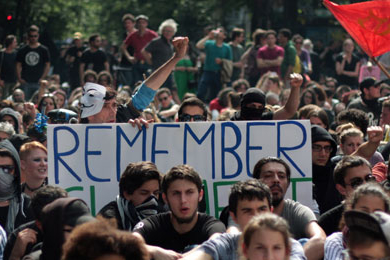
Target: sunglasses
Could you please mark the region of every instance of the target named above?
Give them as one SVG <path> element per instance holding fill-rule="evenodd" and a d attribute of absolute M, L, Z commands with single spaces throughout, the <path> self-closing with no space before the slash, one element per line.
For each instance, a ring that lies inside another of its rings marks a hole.
<path fill-rule="evenodd" d="M 158 99 L 160 103 L 161 102 L 164 101 L 168 99 L 168 97 L 163 97 Z"/>
<path fill-rule="evenodd" d="M 348 187 L 348 185 L 355 189 L 359 186 L 363 184 L 365 182 L 371 182 L 376 181 L 375 177 L 371 174 L 369 174 L 365 176 L 364 179 L 360 177 L 356 177 L 351 179 L 350 182 L 350 184 L 346 184 Z"/>
<path fill-rule="evenodd" d="M 3 172 L 7 174 L 11 174 L 14 170 L 16 168 L 12 165 L 0 165 L 0 170 L 1 168 Z"/>
<path fill-rule="evenodd" d="M 179 121 L 182 122 L 190 122 L 192 118 L 194 122 L 202 121 L 206 121 L 206 118 L 202 115 L 195 115 L 183 114 L 179 117 Z"/>
<path fill-rule="evenodd" d="M 321 152 L 323 149 L 326 153 L 330 153 L 333 149 L 332 148 L 332 146 L 323 146 L 315 144 L 313 144 L 312 147 L 312 151 L 317 152 Z"/>
<path fill-rule="evenodd" d="M 37 38 L 39 36 L 37 35 L 28 35 L 28 37 L 33 38 Z"/>
<path fill-rule="evenodd" d="M 296 40 L 295 44 L 303 44 L 303 42 L 297 41 Z"/>

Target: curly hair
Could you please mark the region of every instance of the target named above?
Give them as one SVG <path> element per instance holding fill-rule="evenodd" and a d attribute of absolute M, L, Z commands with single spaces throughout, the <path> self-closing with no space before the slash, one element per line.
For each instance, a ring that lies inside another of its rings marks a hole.
<path fill-rule="evenodd" d="M 63 246 L 63 253 L 62 260 L 94 260 L 102 256 L 116 255 L 124 257 L 127 260 L 145 260 L 149 259 L 149 255 L 143 240 L 129 232 L 117 230 L 109 221 L 98 218 L 96 221 L 89 222 L 76 227 L 72 232 L 69 238 Z"/>

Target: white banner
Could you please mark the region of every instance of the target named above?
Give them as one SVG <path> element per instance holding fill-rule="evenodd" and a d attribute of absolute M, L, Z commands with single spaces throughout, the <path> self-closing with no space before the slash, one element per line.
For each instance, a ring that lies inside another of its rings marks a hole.
<path fill-rule="evenodd" d="M 128 124 L 109 124 L 49 125 L 48 129 L 49 171 L 49 183 L 67 189 L 71 196 L 84 199 L 90 206 L 93 214 L 97 213 L 104 205 L 113 200 L 119 192 L 118 182 L 121 174 L 129 163 L 148 160 L 154 162 L 162 173 L 166 173 L 171 167 L 181 164 L 190 164 L 201 176 L 205 185 L 205 195 L 207 206 L 207 212 L 211 215 L 218 216 L 223 207 L 227 205 L 230 186 L 236 181 L 251 178 L 253 167 L 260 158 L 267 156 L 276 156 L 286 161 L 291 167 L 291 183 L 287 196 L 297 200 L 310 207 L 312 206 L 312 174 L 310 121 L 261 121 L 178 123 L 154 123 L 147 129 L 140 131 Z"/>

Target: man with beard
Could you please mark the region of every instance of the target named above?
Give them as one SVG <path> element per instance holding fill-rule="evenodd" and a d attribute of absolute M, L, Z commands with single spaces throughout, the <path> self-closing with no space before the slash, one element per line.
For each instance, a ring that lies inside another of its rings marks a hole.
<path fill-rule="evenodd" d="M 354 108 L 359 109 L 363 111 L 368 115 L 369 119 L 369 126 L 374 126 L 379 125 L 379 121 L 381 112 L 381 104 L 377 101 L 380 96 L 380 91 L 381 81 L 376 81 L 374 77 L 370 77 L 364 79 L 359 85 L 361 93 L 360 97 L 359 97 L 354 100 L 348 105 L 348 109 Z"/>
<path fill-rule="evenodd" d="M 106 218 L 114 218 L 117 220 L 118 228 L 122 230 L 129 230 L 131 231 L 138 222 L 147 217 L 162 211 L 162 207 L 159 207 L 158 200 L 159 196 L 161 175 L 155 164 L 151 162 L 143 161 L 144 162 L 132 163 L 129 164 L 121 176 L 119 183 L 119 194 L 116 198 L 116 200 L 109 203 L 100 210 L 99 215 L 100 215 Z"/>
<path fill-rule="evenodd" d="M 307 242 L 304 245 L 304 249 L 307 259 L 322 259 L 324 255 L 324 244 L 326 237 L 326 235 L 322 229 L 317 223 L 314 213 L 307 207 L 293 200 L 284 198 L 290 182 L 291 171 L 289 167 L 282 159 L 274 157 L 266 157 L 257 162 L 253 171 L 253 177 L 264 183 L 270 188 L 272 195 L 272 204 L 274 208 L 273 213 L 281 216 L 288 222 L 291 233 L 295 239 L 308 238 Z"/>
<path fill-rule="evenodd" d="M 303 83 L 303 79 L 301 75 L 295 73 L 290 75 L 290 80 L 291 90 L 290 95 L 285 105 L 274 112 L 265 112 L 266 98 L 265 94 L 259 89 L 255 88 L 250 88 L 242 95 L 241 100 L 241 111 L 236 112 L 234 116 L 230 119 L 234 121 L 249 120 L 283 120 L 291 118 L 296 112 L 299 104 L 299 97 L 300 87 Z"/>
<path fill-rule="evenodd" d="M 187 165 L 179 165 L 169 170 L 163 178 L 162 184 L 163 198 L 172 211 L 155 215 L 143 220 L 136 225 L 133 231 L 141 234 L 147 244 L 150 245 L 148 248 L 150 252 L 150 246 L 171 250 L 180 253 L 187 251 L 193 246 L 200 244 L 210 238 L 213 234 L 225 232 L 225 227 L 223 223 L 211 216 L 198 212 L 198 205 L 203 196 L 202 181 L 198 173 L 191 167 Z"/>

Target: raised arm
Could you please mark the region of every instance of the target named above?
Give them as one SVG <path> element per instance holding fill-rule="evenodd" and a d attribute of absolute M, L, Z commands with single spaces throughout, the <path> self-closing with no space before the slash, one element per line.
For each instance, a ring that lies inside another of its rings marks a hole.
<path fill-rule="evenodd" d="M 294 73 L 290 75 L 290 80 L 291 90 L 290 95 L 285 105 L 281 108 L 275 112 L 273 119 L 276 120 L 283 120 L 291 118 L 296 112 L 298 108 L 299 104 L 300 87 L 303 83 L 303 79 L 301 75 L 296 73 Z"/>
<path fill-rule="evenodd" d="M 172 43 L 175 49 L 175 52 L 172 58 L 167 61 L 166 63 L 161 66 L 155 71 L 146 79 L 144 83 L 150 88 L 156 90 L 163 84 L 177 64 L 185 55 L 186 54 L 189 40 L 188 37 L 177 37 L 173 39 Z"/>
<path fill-rule="evenodd" d="M 362 157 L 368 160 L 372 157 L 380 144 L 380 143 L 383 138 L 383 131 L 382 127 L 378 126 L 372 126 L 367 129 L 367 131 L 368 141 L 360 145 L 356 151 L 351 154 L 352 155 L 357 155 Z"/>

